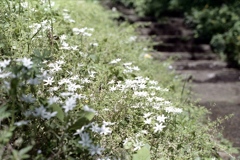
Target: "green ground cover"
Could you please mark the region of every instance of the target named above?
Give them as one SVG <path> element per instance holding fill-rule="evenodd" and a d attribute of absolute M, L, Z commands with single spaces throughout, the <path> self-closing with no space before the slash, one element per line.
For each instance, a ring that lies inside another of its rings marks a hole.
<path fill-rule="evenodd" d="M 206 119 L 207 111 L 202 107 L 197 107 L 189 101 L 188 93 L 183 90 L 184 85 L 178 77 L 168 69 L 169 62 L 155 63 L 148 54 L 149 50 L 148 43 L 137 40 L 134 31 L 134 27 L 124 23 L 119 26 L 110 19 L 119 15 L 113 11 L 106 11 L 95 1 L 31 0 L 7 1 L 0 1 L 0 26 L 1 30 L 0 37 L 0 84 L 1 90 L 0 95 L 0 159 L 6 160 L 11 159 L 70 159 L 96 159 L 100 160 L 113 159 L 133 159 L 137 160 L 160 159 L 219 159 L 218 151 L 231 152 L 229 146 L 221 144 L 217 139 L 215 127 L 216 123 L 209 123 Z"/>

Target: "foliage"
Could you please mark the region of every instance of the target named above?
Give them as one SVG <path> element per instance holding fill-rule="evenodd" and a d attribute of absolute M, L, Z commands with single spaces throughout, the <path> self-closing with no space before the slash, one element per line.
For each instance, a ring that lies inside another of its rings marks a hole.
<path fill-rule="evenodd" d="M 238 23 L 240 19 L 239 13 L 237 12 L 236 8 L 231 6 L 224 5 L 218 8 L 206 8 L 202 10 L 199 10 L 193 9 L 192 13 L 187 15 L 187 19 L 188 23 L 190 22 L 195 29 L 195 36 L 198 38 L 211 43 L 213 50 L 218 53 L 221 54 L 231 67 L 239 67 L 240 63 L 239 62 L 239 50 L 238 45 L 239 27 L 238 29 L 239 25 Z"/>
<path fill-rule="evenodd" d="M 215 50 L 215 52 L 219 53 L 224 57 L 231 67 L 239 67 L 240 61 L 240 23 L 238 22 L 236 22 L 232 28 L 231 28 L 226 32 L 222 34 L 220 34 L 214 35 L 211 41 L 211 43 Z"/>
<path fill-rule="evenodd" d="M 190 15 L 187 16 L 187 21 L 193 23 L 195 30 L 195 36 L 197 37 L 201 37 L 207 40 L 208 41 L 210 41 L 213 35 L 223 33 L 227 31 L 238 21 L 239 21 L 239 17 L 238 14 L 226 5 L 224 5 L 219 8 L 209 9 L 211 8 L 206 8 L 200 11 L 201 10 L 193 9 L 193 10 Z"/>
<path fill-rule="evenodd" d="M 212 43 L 214 40 L 214 45 L 212 45 L 214 51 L 219 51 L 219 49 L 215 48 L 216 44 L 216 40 L 219 35 L 217 34 L 222 34 L 227 35 L 229 30 L 236 30 L 236 24 L 240 19 L 240 13 L 238 9 L 240 5 L 240 2 L 236 0 L 231 1 L 221 0 L 216 1 L 208 0 L 195 1 L 189 0 L 143 0 L 131 1 L 133 0 L 119 0 L 124 4 L 134 6 L 137 12 L 141 15 L 151 15 L 156 17 L 160 17 L 164 15 L 171 15 L 171 13 L 177 12 L 178 14 L 185 13 L 186 23 L 190 26 L 195 29 L 195 37 L 208 44 L 212 39 Z M 239 46 L 238 45 L 236 40 L 236 44 L 231 44 L 225 45 L 226 49 L 219 54 L 223 54 L 225 58 L 229 64 L 229 66 L 238 67 L 240 66 L 238 52 L 235 46 Z M 227 48 L 232 47 L 234 48 Z"/>
<path fill-rule="evenodd" d="M 157 17 L 159 17 L 166 12 L 168 13 L 175 12 L 177 11 L 178 13 L 185 12 L 191 12 L 192 7 L 193 8 L 197 8 L 199 10 L 201 10 L 207 7 L 207 8 L 220 7 L 224 4 L 234 4 L 238 2 L 237 0 L 230 1 L 222 0 L 215 1 L 209 0 L 200 0 L 196 1 L 188 0 L 113 0 L 116 2 L 120 2 L 127 6 L 131 6 L 135 8 L 137 12 L 141 15 L 151 15 Z"/>
<path fill-rule="evenodd" d="M 56 0 L 55 4 L 51 0 L 7 1 L 0 1 L 1 12 L 0 26 L 3 31 L 1 35 L 0 85 L 1 89 L 0 95 L 0 159 L 119 159 L 139 159 L 139 157 L 146 159 L 181 159 L 212 158 L 217 157 L 215 148 L 220 150 L 222 146 L 212 140 L 215 129 L 211 126 L 206 126 L 205 122 L 206 110 L 195 106 L 188 102 L 188 94 L 182 94 L 182 81 L 168 70 L 169 63 L 156 64 L 150 59 L 145 59 L 144 55 L 148 53 L 147 43 L 136 40 L 133 27 L 127 24 L 123 24 L 119 27 L 109 19 L 109 15 L 116 16 L 114 11 L 105 12 L 95 1 L 70 1 Z"/>

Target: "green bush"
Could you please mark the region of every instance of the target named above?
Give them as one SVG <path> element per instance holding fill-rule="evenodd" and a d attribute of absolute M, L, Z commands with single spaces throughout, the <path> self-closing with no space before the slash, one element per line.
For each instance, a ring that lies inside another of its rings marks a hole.
<path fill-rule="evenodd" d="M 191 14 L 188 14 L 186 18 L 188 23 L 193 25 L 195 29 L 195 37 L 204 40 L 202 41 L 210 42 L 210 43 L 212 47 L 215 52 L 221 54 L 221 55 L 227 62 L 229 66 L 234 67 L 238 67 L 240 63 L 239 62 L 239 46 L 238 42 L 239 30 L 239 22 L 240 18 L 237 11 L 235 7 L 224 5 L 222 7 L 218 8 L 208 8 L 201 10 L 194 9 Z"/>
<path fill-rule="evenodd" d="M 175 2 L 176 1 L 160 0 L 115 0 L 115 2 L 121 3 L 128 7 L 132 7 L 135 8 L 135 9 L 139 15 L 143 16 L 145 15 L 159 17 L 161 14 L 174 8 L 176 9 L 177 8 Z"/>
<path fill-rule="evenodd" d="M 238 2 L 237 0 L 230 1 L 222 0 L 215 1 L 211 0 L 200 0 L 196 1 L 188 0 L 115 0 L 115 2 L 120 2 L 126 5 L 127 6 L 135 7 L 136 11 L 141 15 L 151 15 L 157 17 L 159 17 L 166 12 L 168 13 L 175 12 L 181 13 L 182 12 L 191 12 L 191 9 L 194 8 L 201 10 L 207 7 L 210 8 L 216 7 L 220 7 L 224 4 L 228 5 L 229 4 L 234 4 Z"/>
<path fill-rule="evenodd" d="M 209 42 L 214 35 L 223 33 L 227 31 L 240 19 L 236 12 L 234 11 L 226 5 L 221 6 L 223 7 L 211 9 L 212 8 L 206 8 L 202 10 L 193 9 L 191 13 L 187 15 L 186 20 L 187 18 L 187 22 L 192 24 L 195 29 L 195 34 L 196 38 L 204 39 L 205 40 Z"/>
<path fill-rule="evenodd" d="M 236 21 L 235 25 L 226 32 L 222 34 L 220 34 L 214 35 L 211 41 L 211 44 L 216 52 L 221 54 L 224 59 L 228 62 L 229 66 L 234 67 L 239 67 L 240 63 L 240 23 Z"/>
<path fill-rule="evenodd" d="M 224 146 L 220 145 L 214 138 L 215 132 L 214 123 L 206 124 L 206 109 L 197 107 L 188 101 L 188 94 L 183 92 L 181 80 L 168 70 L 169 63 L 158 64 L 145 57 L 149 57 L 147 43 L 136 40 L 133 27 L 123 23 L 119 28 L 108 16 L 118 16 L 114 11 L 105 11 L 94 1 L 70 1 L 56 0 L 55 7 L 51 0 L 32 0 L 20 1 L 1 1 L 1 29 L 3 29 L 1 44 L 0 77 L 0 159 L 6 160 L 11 159 L 99 159 L 191 159 L 204 159 L 218 157 L 216 150 L 229 150 Z"/>
<path fill-rule="evenodd" d="M 185 13 L 186 23 L 194 29 L 195 34 L 195 38 L 208 43 L 212 40 L 213 47 L 221 45 L 215 41 L 223 41 L 218 39 L 226 39 L 228 33 L 229 35 L 230 30 L 236 30 L 236 25 L 234 24 L 240 20 L 240 13 L 238 9 L 240 5 L 239 1 L 235 0 L 231 1 L 222 0 L 218 1 L 206 0 L 197 1 L 187 0 L 183 1 L 183 0 L 138 0 L 135 1 L 131 0 L 118 0 L 118 2 L 121 2 L 126 5 L 135 7 L 136 11 L 141 15 L 148 15 L 157 17 L 161 18 L 164 13 L 168 13 L 165 15 L 170 15 L 172 11 L 172 13 L 176 12 L 181 13 Z M 228 42 L 225 43 L 228 43 L 224 45 L 226 48 L 224 52 L 222 50 L 221 53 L 223 56 L 231 66 L 237 66 L 238 60 L 238 53 L 235 47 L 238 46 L 237 41 L 235 45 Z M 224 38 L 220 38 L 218 34 L 225 34 Z M 214 49 L 214 50 L 219 52 L 219 49 Z M 230 29 L 233 27 L 234 25 L 234 29 Z M 228 48 L 232 46 L 234 48 Z"/>

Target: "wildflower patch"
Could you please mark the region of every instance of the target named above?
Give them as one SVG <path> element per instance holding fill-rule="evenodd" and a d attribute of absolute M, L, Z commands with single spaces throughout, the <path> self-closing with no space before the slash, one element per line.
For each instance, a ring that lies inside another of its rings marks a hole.
<path fill-rule="evenodd" d="M 180 95 L 181 91 L 178 86 L 182 83 L 168 69 L 168 62 L 157 66 L 149 56 L 141 56 L 147 54 L 147 43 L 136 41 L 132 26 L 125 24 L 118 26 L 111 21 L 108 14 L 96 2 L 82 1 L 75 1 L 67 2 L 59 0 L 55 2 L 46 0 L 20 1 L 6 1 L 0 2 L 0 7 L 4 9 L 0 10 L 0 29 L 6 31 L 0 34 L 4 39 L 3 44 L 0 49 L 0 85 L 1 89 L 0 108 L 0 159 L 96 159 L 100 160 L 109 159 L 180 159 L 184 157 L 188 159 L 200 157 L 212 157 L 212 148 L 217 145 L 210 142 L 209 128 L 201 126 L 196 122 L 204 116 L 206 112 L 180 100 L 184 95 Z M 115 12 L 111 11 L 111 17 L 118 16 Z M 161 79 L 155 74 L 156 70 L 160 75 Z"/>

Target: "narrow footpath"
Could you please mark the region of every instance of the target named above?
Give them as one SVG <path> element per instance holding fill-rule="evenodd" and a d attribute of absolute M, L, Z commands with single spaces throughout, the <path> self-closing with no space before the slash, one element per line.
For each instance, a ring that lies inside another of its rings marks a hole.
<path fill-rule="evenodd" d="M 222 124 L 224 128 L 224 137 L 231 141 L 234 145 L 234 147 L 240 147 L 240 70 L 228 68 L 226 63 L 220 60 L 218 56 L 212 52 L 210 45 L 197 40 L 193 38 L 193 31 L 186 26 L 184 22 L 184 18 L 175 16 L 176 17 L 164 17 L 162 21 L 158 22 L 154 19 L 150 17 L 138 17 L 133 9 L 128 9 L 120 5 L 114 7 L 123 14 L 119 20 L 129 21 L 131 23 L 135 23 L 150 24 L 138 28 L 137 31 L 141 38 L 152 38 L 154 41 L 154 52 L 151 53 L 155 59 L 161 61 L 171 57 L 175 60 L 172 66 L 176 71 L 179 74 L 184 78 L 191 81 L 192 100 L 199 100 L 199 104 L 208 108 L 212 113 L 209 118 L 215 120 L 219 117 L 223 117 L 226 115 L 235 114 L 232 118 L 226 121 Z"/>

